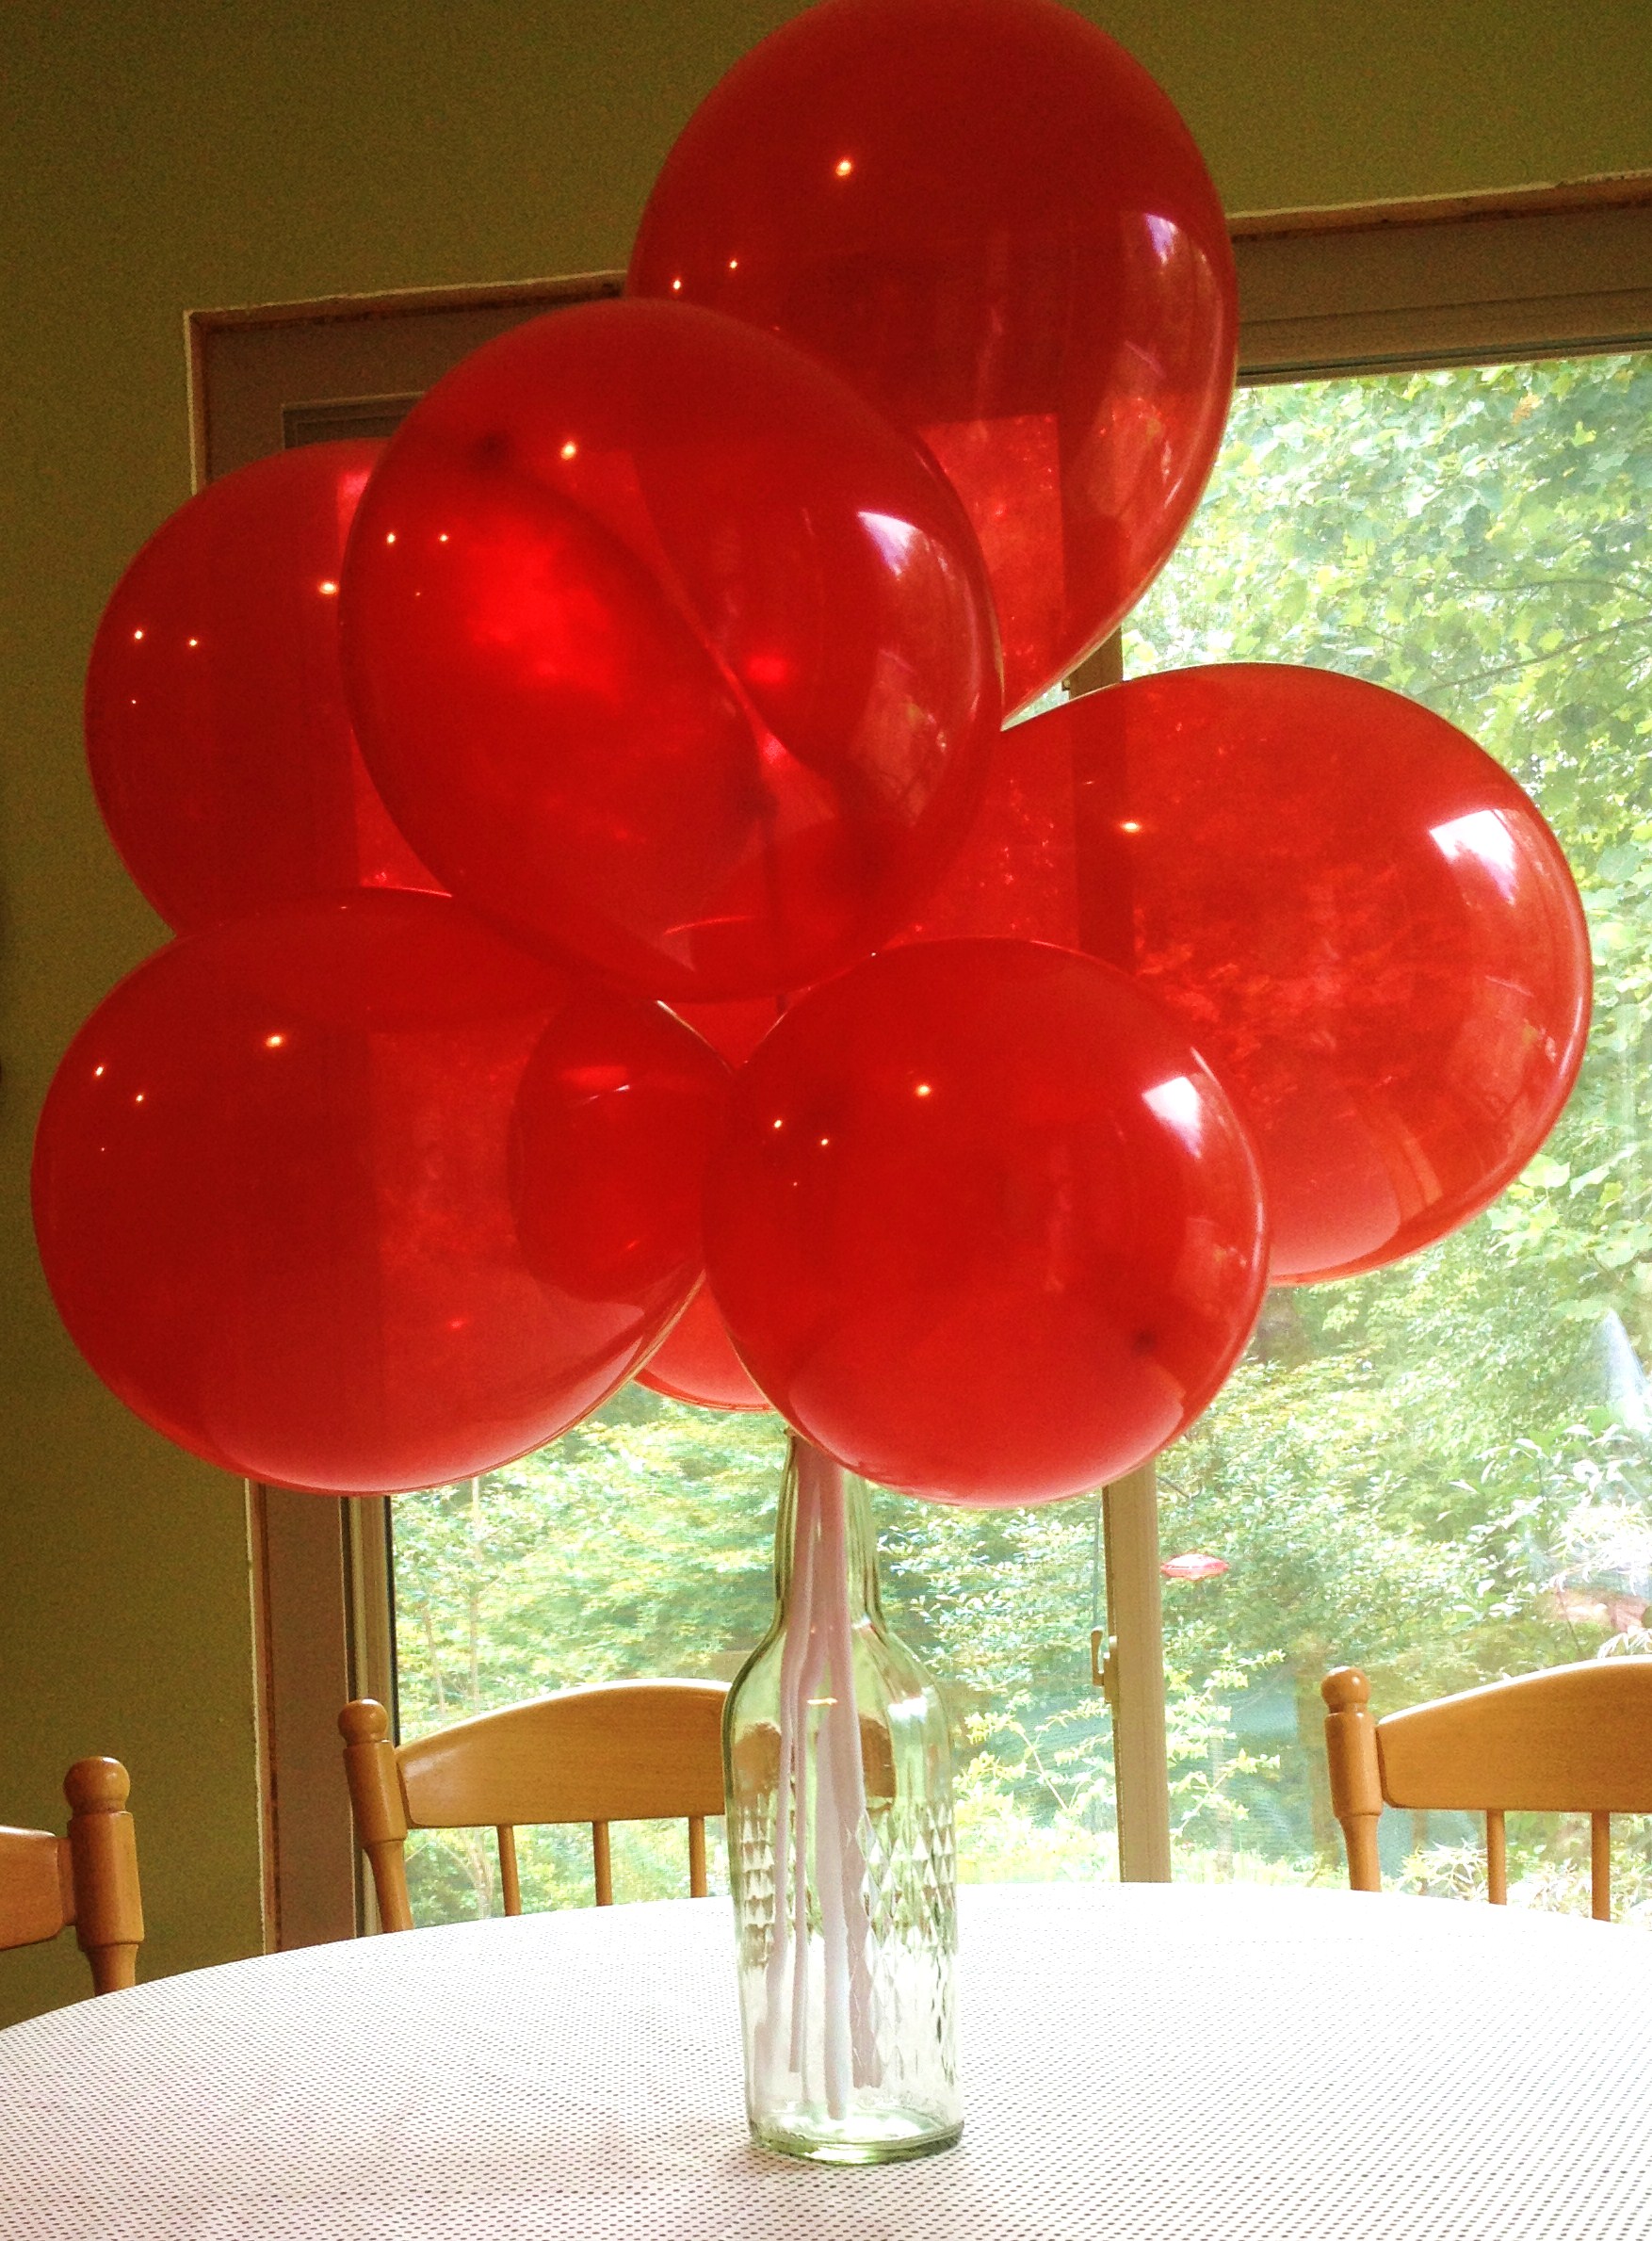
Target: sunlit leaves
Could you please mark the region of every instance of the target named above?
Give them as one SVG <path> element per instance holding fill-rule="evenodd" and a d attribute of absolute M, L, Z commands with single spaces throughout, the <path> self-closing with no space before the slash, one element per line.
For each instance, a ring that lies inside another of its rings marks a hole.
<path fill-rule="evenodd" d="M 1602 1441 L 1640 1502 L 1638 1442 L 1608 1407 L 1597 1338 L 1612 1315 L 1644 1356 L 1652 1340 L 1652 1163 L 1646 1159 L 1648 1056 L 1652 1054 L 1652 359 L 1620 357 L 1255 389 L 1241 393 L 1209 497 L 1169 570 L 1126 635 L 1129 672 L 1230 658 L 1302 661 L 1349 672 L 1412 694 L 1474 735 L 1534 793 L 1562 837 L 1584 892 L 1597 971 L 1595 1027 L 1579 1087 L 1550 1144 L 1500 1201 L 1466 1232 L 1381 1276 L 1279 1299 L 1255 1357 L 1173 1460 L 1176 1527 L 1230 1557 L 1219 1595 L 1172 1605 L 1172 1658 L 1195 1676 L 1215 1658 L 1281 1648 L 1294 1667 L 1303 1739 L 1284 1779 L 1319 1790 L 1315 1838 L 1328 1847 L 1314 1685 L 1326 1662 L 1368 1662 L 1385 1704 L 1593 1650 L 1603 1630 L 1559 1618 L 1552 1587 L 1604 1493 Z"/>

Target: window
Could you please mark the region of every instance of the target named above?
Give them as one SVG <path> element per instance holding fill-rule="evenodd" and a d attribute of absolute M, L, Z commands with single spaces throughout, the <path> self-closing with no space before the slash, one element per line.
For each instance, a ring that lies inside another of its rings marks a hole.
<path fill-rule="evenodd" d="M 1550 1144 L 1500 1201 L 1458 1235 L 1388 1272 L 1333 1286 L 1274 1292 L 1249 1359 L 1194 1433 L 1160 1463 L 1163 1522 L 1175 1546 L 1226 1557 L 1227 1573 L 1170 1585 L 1165 1611 L 1180 1874 L 1340 1875 L 1340 1850 L 1323 1775 L 1320 1677 L 1336 1663 L 1366 1666 L 1379 1711 L 1578 1656 L 1652 1647 L 1652 1431 L 1644 1365 L 1652 1338 L 1652 356 L 1607 354 L 1244 390 L 1207 505 L 1170 569 L 1126 630 L 1129 672 L 1230 658 L 1318 662 L 1406 691 L 1469 731 L 1531 791 L 1562 839 L 1584 894 L 1596 965 L 1595 1022 L 1581 1080 Z M 1387 1815 L 1384 1869 L 1420 1889 L 1454 1889 L 1473 1879 L 1467 1818 Z M 1514 1890 L 1586 1904 L 1587 1843 L 1537 1819 L 1514 1837 Z M 1628 1821 L 1618 1839 L 1626 1912 L 1652 1908 L 1652 1862 Z"/>
<path fill-rule="evenodd" d="M 1652 1207 L 1646 1177 L 1646 1065 L 1652 1050 L 1652 358 L 1617 355 L 1246 389 L 1195 530 L 1125 634 L 1126 672 L 1231 658 L 1318 662 L 1405 690 L 1472 731 L 1535 793 L 1561 833 L 1589 900 L 1600 975 L 1590 1063 L 1557 1137 L 1508 1196 L 1459 1236 L 1377 1277 L 1274 1294 L 1246 1364 L 1198 1428 L 1159 1464 L 1162 1526 L 1172 1553 L 1214 1554 L 1227 1565 L 1169 1584 L 1164 1639 L 1176 1874 L 1339 1878 L 1341 1852 L 1323 1778 L 1319 1681 L 1333 1663 L 1364 1664 L 1387 1707 L 1610 1647 L 1643 1647 L 1652 1585 L 1652 1428 L 1641 1363 L 1652 1335 Z M 783 1441 L 772 1419 L 708 1416 L 632 1388 L 558 1448 L 478 1484 L 396 1505 L 397 1664 L 408 1731 L 580 1679 L 648 1671 L 732 1673 L 769 1616 L 767 1546 Z M 1103 1612 L 1098 1502 L 986 1518 L 877 1497 L 893 1618 L 945 1681 L 962 1739 L 960 1860 L 965 1876 L 1113 1874 L 1112 1739 L 1091 1681 L 1088 1636 Z M 1389 1873 L 1445 1889 L 1468 1876 L 1467 1829 L 1442 1816 L 1433 1845 L 1393 1815 L 1384 1828 Z M 470 1908 L 487 1881 L 487 1848 L 430 1837 L 420 1866 L 427 1912 Z M 1531 1889 L 1562 1886 L 1587 1851 L 1534 1822 L 1524 1861 Z M 542 1840 L 541 1903 L 585 1892 L 582 1846 Z M 630 1880 L 639 1896 L 677 1888 L 675 1851 L 638 1850 Z M 1652 1900 L 1652 1859 L 1629 1858 L 1625 1831 L 1619 1876 Z"/>
<path fill-rule="evenodd" d="M 396 1501 L 393 1519 L 399 1705 L 404 1735 L 580 1681 L 651 1674 L 733 1676 L 771 1616 L 773 1519 L 785 1456 L 785 1427 L 771 1414 L 724 1414 L 687 1406 L 633 1385 L 554 1447 L 480 1480 Z M 1104 1700 L 1090 1677 L 1090 1630 L 1103 1595 L 1099 1499 L 1027 1511 L 963 1512 L 873 1491 L 887 1613 L 946 1687 L 959 1737 L 960 1865 L 967 1876 L 1023 1879 L 1114 1874 L 1111 1746 Z M 419 1920 L 457 1919 L 498 1905 L 491 1832 L 477 1837 L 432 1831 L 409 1843 L 410 1881 Z M 518 1839 L 525 1904 L 587 1903 L 590 1838 L 573 1830 L 525 1832 Z M 612 1831 L 616 1897 L 666 1896 L 684 1889 L 680 1829 Z"/>
<path fill-rule="evenodd" d="M 1645 285 L 1652 188 L 1633 180 L 1506 199 L 1334 213 L 1288 213 L 1238 222 L 1246 378 L 1266 384 L 1393 366 L 1470 366 L 1652 341 L 1652 290 Z M 1024 1698 L 963 1699 L 966 1716 L 1018 1719 L 1025 1736 L 1000 1725 L 979 1778 L 1011 1798 L 1001 1866 L 1031 1826 L 1032 1869 L 1067 1872 L 1066 1837 L 1092 1861 L 1107 1817 L 1098 1786 L 1108 1738 L 1082 1658 L 1109 1569 L 1119 1656 L 1120 1815 L 1129 1872 L 1158 1873 L 1164 1782 L 1158 1747 L 1158 1557 L 1152 1500 L 1143 1487 L 1111 1518 L 1109 1565 L 1101 1564 L 1096 1504 L 1028 1514 L 1014 1551 L 940 1545 L 951 1514 L 899 1504 L 885 1560 L 897 1616 L 938 1665 L 955 1659 L 969 1594 L 978 1590 L 996 1624 L 981 1672 L 1017 1675 Z M 385 1506 L 254 1493 L 252 1543 L 261 1628 L 270 1943 L 348 1934 L 360 1906 L 332 1722 L 346 1693 L 392 1690 Z M 618 286 L 614 277 L 200 317 L 193 323 L 197 466 L 203 478 L 289 442 L 392 424 L 408 400 L 478 341 L 537 310 Z M 1313 1827 L 1309 1761 L 1295 1750 L 1299 1705 L 1245 1634 L 1219 1620 L 1240 1600 L 1230 1575 L 1167 1586 L 1177 1821 L 1184 1849 L 1239 1862 Z M 755 1450 L 739 1443 L 680 1489 L 713 1605 L 680 1655 L 726 1665 L 767 1594 Z M 422 1527 L 415 1504 L 400 1505 L 400 1630 L 434 1628 L 438 1653 L 421 1681 L 416 1645 L 403 1662 L 409 1720 L 429 1717 L 439 1671 L 452 1710 L 470 1685 L 465 1533 L 478 1564 L 500 1554 L 522 1487 L 498 1504 L 500 1544 L 487 1543 L 495 1504 L 459 1488 L 425 1522 L 449 1582 L 424 1615 L 407 1560 Z M 1304 1348 L 1280 1323 L 1320 1313 L 1290 1300 L 1265 1323 L 1260 1356 L 1219 1413 L 1164 1468 L 1173 1554 L 1221 1521 L 1214 1506 L 1237 1479 L 1247 1396 Z M 579 1439 L 591 1452 L 567 1500 L 584 1517 L 593 1560 L 612 1557 L 617 1522 L 595 1495 L 599 1463 L 633 1487 L 652 1482 L 669 1418 L 629 1394 Z M 1338 615 L 1318 625 L 1301 570 L 1267 569 L 1246 514 L 1244 610 L 1285 656 L 1357 668 Z M 1227 566 L 1203 531 L 1135 625 L 1132 667 L 1217 652 L 1194 609 Z M 1510 1204 L 1544 1240 L 1578 1200 L 1631 1183 L 1628 1157 L 1595 1181 L 1557 1146 L 1551 1159 L 1569 1172 Z M 1255 456 L 1310 394 L 1275 386 L 1247 393 L 1235 436 Z M 1348 1333 L 1325 1326 L 1301 1363 L 1304 1385 L 1332 1388 L 1346 1367 Z M 665 1643 L 642 1599 L 631 1620 L 656 1671 Z M 547 1616 L 569 1589 L 550 1567 L 533 1588 Z M 1480 619 L 1488 633 L 1503 628 L 1489 586 Z M 1004 1602 L 1008 1561 L 1024 1583 L 1012 1611 Z M 1318 398 L 1378 394 L 1356 379 Z M 478 1688 L 494 1678 L 478 1631 Z M 462 1861 L 450 1872 L 454 1904 L 467 1899 Z M 774 1428 L 752 1419 L 740 1439 L 757 1443 Z M 1415 392 L 1443 409 L 1450 382 Z M 1556 1600 L 1555 1613 L 1579 1624 L 1582 1605 Z M 553 1850 L 543 1868 L 550 1896 L 559 1872 Z M 1371 1309 L 1399 1327 L 1412 1311 Z M 1606 843 L 1595 868 L 1617 879 Z"/>

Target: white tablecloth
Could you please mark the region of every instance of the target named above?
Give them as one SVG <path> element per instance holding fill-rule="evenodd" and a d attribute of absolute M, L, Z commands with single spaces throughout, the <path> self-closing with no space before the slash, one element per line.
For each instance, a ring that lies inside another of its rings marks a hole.
<path fill-rule="evenodd" d="M 1633 2241 L 1652 2234 L 1652 1939 L 1638 1931 L 1445 1902 L 1274 1890 L 1059 1886 L 964 1893 L 964 2142 L 934 2159 L 868 2170 L 803 2166 L 753 2149 L 744 2126 L 728 1906 L 715 1899 L 526 1918 L 328 1946 L 172 1978 L 0 2032 L 0 2234 L 12 2241 L 304 2236 L 313 2241 Z"/>

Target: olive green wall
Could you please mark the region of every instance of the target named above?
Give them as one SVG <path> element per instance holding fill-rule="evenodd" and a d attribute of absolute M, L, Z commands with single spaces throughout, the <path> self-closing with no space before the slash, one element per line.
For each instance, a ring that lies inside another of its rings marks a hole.
<path fill-rule="evenodd" d="M 699 94 L 789 8 L 725 0 L 10 0 L 2 69 L 9 270 L 3 287 L 6 498 L 0 554 L 7 633 L 0 685 L 7 788 L 0 1040 L 0 1283 L 4 1288 L 4 1448 L 0 1452 L 0 1814 L 36 1825 L 58 1818 L 57 1780 L 73 1756 L 107 1749 L 133 1768 L 151 1928 L 145 1974 L 211 1962 L 256 1948 L 258 1891 L 244 1532 L 239 1486 L 176 1453 L 125 1414 L 82 1367 L 57 1325 L 35 1263 L 25 1199 L 29 1136 L 53 1064 L 80 1017 L 162 934 L 102 837 L 76 738 L 80 670 L 100 606 L 129 554 L 187 492 L 182 316 L 186 308 L 619 266 L 653 171 Z M 1180 101 L 1234 209 L 1331 203 L 1547 181 L 1652 164 L 1649 0 L 1089 0 Z M 80 1961 L 63 1945 L 8 1957 L 0 1973 L 0 2021 L 80 1993 Z"/>

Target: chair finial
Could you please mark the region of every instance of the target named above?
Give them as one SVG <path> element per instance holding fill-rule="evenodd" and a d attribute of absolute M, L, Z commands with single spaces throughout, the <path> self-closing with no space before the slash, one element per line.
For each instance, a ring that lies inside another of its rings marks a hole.
<path fill-rule="evenodd" d="M 89 1757 L 76 1762 L 69 1770 L 63 1785 L 65 1797 L 74 1813 L 114 1813 L 124 1810 L 132 1787 L 126 1768 L 118 1761 L 107 1757 Z"/>
<path fill-rule="evenodd" d="M 1330 1712 L 1337 1713 L 1364 1709 L 1369 1702 L 1370 1685 L 1365 1674 L 1356 1667 L 1345 1666 L 1332 1671 L 1321 1683 L 1321 1695 Z"/>
<path fill-rule="evenodd" d="M 348 1702 L 340 1713 L 337 1724 L 340 1734 L 348 1745 L 363 1745 L 385 1741 L 389 1733 L 389 1714 L 382 1704 L 370 1697 Z"/>

